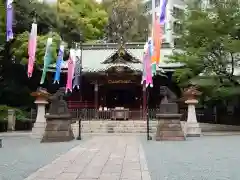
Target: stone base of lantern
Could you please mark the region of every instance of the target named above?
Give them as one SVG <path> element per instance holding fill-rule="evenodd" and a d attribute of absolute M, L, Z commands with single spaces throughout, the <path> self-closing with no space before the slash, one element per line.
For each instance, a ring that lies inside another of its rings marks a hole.
<path fill-rule="evenodd" d="M 198 122 L 197 121 L 196 113 L 195 109 L 195 105 L 199 102 L 195 99 L 193 99 L 185 101 L 186 104 L 188 104 L 188 114 L 187 121 L 185 125 L 185 133 L 186 137 L 200 137 L 201 135 L 201 129 Z"/>
<path fill-rule="evenodd" d="M 41 139 L 43 137 L 45 130 L 46 126 L 46 122 L 35 122 L 34 125 L 33 129 L 32 127 L 32 132 L 31 136 L 34 138 Z"/>
<path fill-rule="evenodd" d="M 186 137 L 200 137 L 201 135 L 201 129 L 199 125 L 199 123 L 195 122 L 197 123 L 191 122 L 186 122 L 185 127 L 185 133 Z"/>
<path fill-rule="evenodd" d="M 48 102 L 44 99 L 42 99 L 38 100 L 40 99 L 36 100 L 35 102 L 37 105 L 37 112 L 36 123 L 35 121 L 34 126 L 32 130 L 32 137 L 35 138 L 42 138 L 44 134 L 46 125 L 45 111 L 45 107 Z"/>

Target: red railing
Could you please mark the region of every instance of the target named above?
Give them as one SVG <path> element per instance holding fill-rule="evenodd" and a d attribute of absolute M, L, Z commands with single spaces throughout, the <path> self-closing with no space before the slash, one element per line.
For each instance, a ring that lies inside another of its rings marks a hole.
<path fill-rule="evenodd" d="M 100 111 L 95 109 L 89 109 L 86 108 L 82 109 L 70 109 L 71 114 L 74 120 L 75 118 L 76 120 L 80 118 L 83 120 L 146 120 L 146 115 L 142 109 L 134 110 L 129 110 L 125 113 L 127 113 L 127 118 L 121 118 L 116 119 L 114 114 L 113 111 L 113 110 Z M 156 114 L 159 113 L 159 109 L 149 109 L 149 117 L 152 119 L 156 119 Z"/>
<path fill-rule="evenodd" d="M 75 109 L 90 108 L 94 108 L 94 104 L 92 102 L 84 101 L 72 101 L 71 100 L 67 101 L 68 104 L 68 108 L 71 109 Z"/>

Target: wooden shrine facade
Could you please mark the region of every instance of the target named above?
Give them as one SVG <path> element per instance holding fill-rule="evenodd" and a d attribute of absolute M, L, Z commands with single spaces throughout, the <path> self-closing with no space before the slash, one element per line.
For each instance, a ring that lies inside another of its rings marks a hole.
<path fill-rule="evenodd" d="M 147 100 L 146 87 L 141 83 L 142 77 L 142 60 L 144 43 L 130 43 L 125 45 L 109 44 L 97 44 L 93 45 L 87 44 L 83 44 L 83 58 L 82 56 L 83 72 L 81 78 L 81 82 L 80 91 L 75 89 L 73 91 L 69 96 L 68 99 L 69 108 L 74 109 L 79 109 L 84 108 L 93 109 L 101 111 L 106 111 L 110 109 L 119 109 L 138 110 L 140 109 L 145 110 L 147 105 Z M 162 61 L 157 69 L 157 74 L 153 79 L 154 86 L 149 89 L 149 95 L 148 104 L 149 108 L 158 108 L 161 101 L 160 86 L 167 86 L 179 96 L 179 89 L 176 84 L 173 83 L 171 79 L 172 74 L 175 68 L 179 68 L 181 65 L 172 63 L 168 64 Z M 66 80 L 67 63 L 65 62 L 62 67 L 60 86 L 65 86 Z M 172 51 L 166 44 L 164 47 L 161 59 L 164 60 L 164 54 L 167 55 Z M 51 65 L 49 68 L 49 72 L 54 72 L 55 65 Z"/>

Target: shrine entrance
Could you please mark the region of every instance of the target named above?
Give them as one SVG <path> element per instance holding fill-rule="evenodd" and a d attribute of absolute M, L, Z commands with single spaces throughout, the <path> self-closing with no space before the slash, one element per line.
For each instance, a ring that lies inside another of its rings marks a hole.
<path fill-rule="evenodd" d="M 140 84 L 139 85 L 135 84 L 118 84 L 116 85 L 110 84 L 104 86 L 104 93 L 101 95 L 106 98 L 105 99 L 104 105 L 109 108 L 113 108 L 120 107 L 130 109 L 139 109 L 142 103 L 142 88 Z"/>

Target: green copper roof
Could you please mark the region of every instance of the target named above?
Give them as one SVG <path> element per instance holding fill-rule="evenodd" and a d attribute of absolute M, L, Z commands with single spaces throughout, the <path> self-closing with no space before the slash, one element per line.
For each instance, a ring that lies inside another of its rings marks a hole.
<path fill-rule="evenodd" d="M 105 60 L 113 55 L 118 51 L 119 47 L 117 44 L 111 43 L 109 44 L 83 44 L 82 60 L 83 72 L 94 72 L 105 71 L 111 67 L 116 66 L 116 64 L 104 64 Z M 140 63 L 131 63 L 131 62 L 123 64 L 117 64 L 117 67 L 118 66 L 124 66 L 137 71 L 142 71 L 143 48 L 144 44 L 145 43 L 129 43 L 124 46 L 125 49 L 130 55 L 139 60 Z M 159 66 L 157 70 L 162 71 L 164 70 L 162 69 L 168 69 L 177 68 L 182 66 L 182 64 L 178 63 L 166 63 L 167 58 L 166 55 L 170 55 L 172 51 L 168 46 L 164 45 L 164 47 L 166 47 L 161 50 L 161 60 Z M 66 71 L 67 69 L 67 61 L 65 61 L 62 67 L 62 71 Z M 49 71 L 55 71 L 56 64 L 52 64 L 49 68 Z"/>

